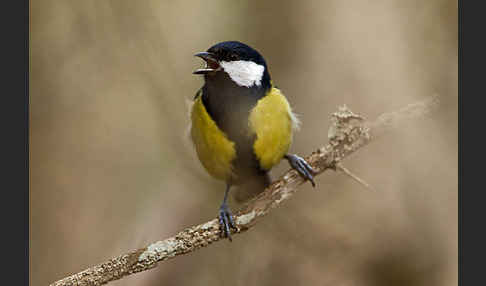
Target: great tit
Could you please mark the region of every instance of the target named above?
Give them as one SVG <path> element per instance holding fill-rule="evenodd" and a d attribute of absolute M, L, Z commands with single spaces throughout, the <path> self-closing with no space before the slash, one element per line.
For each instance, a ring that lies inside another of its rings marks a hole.
<path fill-rule="evenodd" d="M 226 41 L 214 45 L 206 51 L 194 55 L 204 60 L 206 64 L 204 68 L 197 69 L 192 73 L 204 76 L 204 85 L 197 91 L 191 110 L 191 125 L 190 134 L 199 159 L 204 167 L 211 176 L 226 182 L 226 188 L 223 200 L 219 210 L 219 220 L 222 236 L 231 240 L 230 227 L 236 229 L 232 214 L 227 204 L 228 194 L 231 186 L 245 184 L 249 182 L 259 182 L 252 192 L 257 193 L 263 191 L 270 183 L 269 170 L 283 159 L 287 159 L 291 166 L 315 186 L 312 167 L 303 159 L 296 155 L 287 153 L 292 141 L 292 134 L 298 122 L 286 98 L 279 89 L 273 85 L 266 62 L 259 52 L 245 44 L 235 41 Z"/>

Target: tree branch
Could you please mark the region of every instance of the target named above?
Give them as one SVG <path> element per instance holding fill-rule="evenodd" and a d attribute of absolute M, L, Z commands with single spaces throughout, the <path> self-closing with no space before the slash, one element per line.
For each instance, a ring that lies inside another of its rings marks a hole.
<path fill-rule="evenodd" d="M 374 188 L 362 179 L 357 176 L 350 171 L 340 163 L 339 163 L 335 165 L 336 169 L 337 169 L 343 172 L 343 173 L 351 178 L 357 182 L 361 185 L 368 189 L 372 191 L 376 191 Z"/>
<path fill-rule="evenodd" d="M 438 96 L 436 95 L 424 101 L 409 105 L 397 111 L 383 114 L 372 122 L 365 122 L 362 117 L 350 111 L 346 106 L 340 107 L 338 111 L 332 114 L 331 119 L 332 124 L 328 132 L 329 143 L 305 158 L 314 169 L 317 175 L 329 169 L 335 170 L 337 164 L 345 158 L 377 137 L 386 133 L 413 119 L 419 119 L 426 116 L 438 106 Z M 191 252 L 217 241 L 221 240 L 218 220 L 214 219 L 205 223 L 187 228 L 170 238 L 156 242 L 146 247 L 119 256 L 53 283 L 50 286 L 85 285 L 101 285 L 128 275 L 154 268 L 158 262 Z M 238 229 L 232 233 L 238 233 L 246 231 L 256 224 L 259 219 L 264 216 L 272 209 L 277 207 L 290 198 L 305 181 L 295 170 L 290 170 L 279 179 L 272 184 L 263 192 L 249 202 L 234 216 Z"/>

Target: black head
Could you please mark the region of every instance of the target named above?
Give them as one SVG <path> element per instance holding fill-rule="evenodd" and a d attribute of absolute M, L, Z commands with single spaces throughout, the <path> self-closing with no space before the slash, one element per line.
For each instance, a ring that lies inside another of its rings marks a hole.
<path fill-rule="evenodd" d="M 237 60 L 250 61 L 262 65 L 266 67 L 266 63 L 263 57 L 259 53 L 259 52 L 247 45 L 237 41 L 228 41 L 222 42 L 211 47 L 206 51 L 215 55 L 218 60 L 223 61 L 239 61 Z"/>
<path fill-rule="evenodd" d="M 236 41 L 225 41 L 214 45 L 205 52 L 198 53 L 194 56 L 200 57 L 206 61 L 206 68 L 198 69 L 193 74 L 203 74 L 207 77 L 222 72 L 226 72 L 235 83 L 241 86 L 249 87 L 254 86 L 270 87 L 270 77 L 266 63 L 264 59 L 258 51 L 243 43 Z"/>

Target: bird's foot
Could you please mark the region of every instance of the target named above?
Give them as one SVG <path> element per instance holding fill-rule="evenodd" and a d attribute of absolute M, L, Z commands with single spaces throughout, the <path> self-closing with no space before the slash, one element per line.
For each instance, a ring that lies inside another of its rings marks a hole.
<path fill-rule="evenodd" d="M 315 187 L 315 183 L 313 177 L 313 175 L 315 172 L 309 164 L 302 158 L 294 154 L 289 154 L 285 155 L 285 159 L 287 159 L 292 168 L 296 170 L 298 173 L 311 182 L 312 186 Z"/>
<path fill-rule="evenodd" d="M 231 241 L 232 241 L 230 228 L 237 230 L 236 224 L 234 223 L 233 216 L 229 208 L 226 203 L 223 203 L 220 208 L 219 211 L 219 222 L 221 230 L 221 235 L 222 237 L 226 237 Z"/>

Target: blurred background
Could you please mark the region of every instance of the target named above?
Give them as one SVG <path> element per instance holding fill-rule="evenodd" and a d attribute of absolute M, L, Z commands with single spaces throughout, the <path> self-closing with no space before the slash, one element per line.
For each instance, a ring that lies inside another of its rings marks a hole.
<path fill-rule="evenodd" d="M 223 195 L 224 184 L 208 176 L 197 159 L 187 135 L 189 104 L 204 80 L 190 73 L 204 63 L 192 55 L 224 40 L 239 40 L 256 48 L 266 58 L 273 81 L 281 88 L 303 123 L 290 151 L 305 156 L 326 143 L 331 113 L 343 104 L 370 120 L 383 113 L 426 98 L 436 93 L 441 96 L 441 110 L 429 118 L 414 122 L 362 149 L 344 162 L 347 167 L 374 187 L 378 192 L 371 192 L 341 173 L 327 172 L 317 178 L 317 191 L 306 183 L 298 194 L 280 208 L 273 211 L 250 231 L 234 237 L 233 243 L 222 241 L 202 250 L 161 263 L 157 268 L 111 283 L 117 285 L 457 285 L 458 202 L 457 51 L 457 1 L 430 0 L 320 1 L 152 1 L 105 0 L 65 1 L 31 1 L 30 134 L 30 285 L 45 285 L 113 257 L 168 237 L 185 228 L 215 218 Z M 290 167 L 284 160 L 271 174 L 277 178 Z"/>

